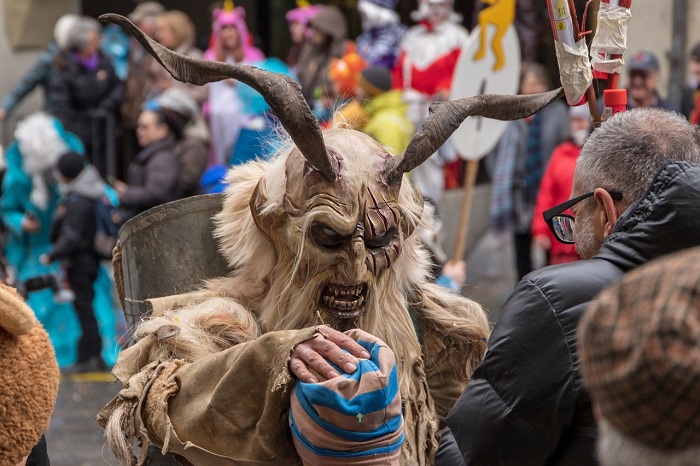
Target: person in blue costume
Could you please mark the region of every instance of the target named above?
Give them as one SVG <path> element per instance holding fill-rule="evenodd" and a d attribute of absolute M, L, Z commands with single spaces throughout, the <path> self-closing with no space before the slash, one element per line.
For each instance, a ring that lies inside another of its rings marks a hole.
<path fill-rule="evenodd" d="M 275 130 L 276 120 L 271 114 L 269 105 L 259 93 L 247 85 L 240 83 L 238 93 L 244 112 L 243 123 L 236 143 L 233 148 L 229 161 L 230 165 L 239 165 L 255 159 L 268 159 L 281 147 L 282 143 Z M 268 71 L 284 74 L 295 78 L 286 64 L 277 58 L 268 58 L 253 64 L 258 68 Z"/>
<path fill-rule="evenodd" d="M 50 274 L 61 277 L 60 266 L 57 262 L 46 266 L 40 263 L 39 257 L 51 248 L 50 233 L 51 219 L 60 197 L 52 171 L 59 156 L 68 151 L 74 151 L 84 155 L 84 147 L 76 135 L 66 132 L 58 120 L 42 112 L 36 112 L 20 122 L 15 133 L 15 139 L 6 150 L 7 171 L 3 181 L 0 205 L 2 219 L 8 230 L 6 249 L 7 261 L 16 273 L 16 280 L 23 282 L 34 277 Z M 64 367 L 75 362 L 77 354 L 77 342 L 80 335 L 80 328 L 73 306 L 69 303 L 56 303 L 51 288 L 29 293 L 28 303 L 49 334 L 60 366 Z M 95 297 L 94 306 L 102 340 L 102 355 L 107 364 L 112 365 L 118 355 L 115 314 L 112 306 L 111 293 L 112 283 L 103 265 L 95 283 Z"/>

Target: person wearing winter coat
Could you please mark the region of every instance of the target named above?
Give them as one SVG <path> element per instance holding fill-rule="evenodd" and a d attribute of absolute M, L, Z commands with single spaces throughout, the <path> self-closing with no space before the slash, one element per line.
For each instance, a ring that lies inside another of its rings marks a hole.
<path fill-rule="evenodd" d="M 176 140 L 176 153 L 180 171 L 179 182 L 179 188 L 183 198 L 201 193 L 199 183 L 208 163 L 210 143 L 210 134 L 205 120 L 195 102 L 185 93 L 179 89 L 171 88 L 164 92 L 152 102 L 146 104 L 146 108 L 153 110 L 163 109 L 170 112 L 174 112 L 183 118 L 184 124 L 181 133 L 181 137 Z"/>
<path fill-rule="evenodd" d="M 100 259 L 95 250 L 94 243 L 97 227 L 96 222 L 95 203 L 102 202 L 105 191 L 104 183 L 94 167 L 86 164 L 85 158 L 76 152 L 67 152 L 58 159 L 57 170 L 62 189 L 62 197 L 55 214 L 51 227 L 52 248 L 45 254 L 40 257 L 41 262 L 47 265 L 55 261 L 61 261 L 66 267 L 66 276 L 71 289 L 75 295 L 74 305 L 82 331 L 78 344 L 77 363 L 64 369 L 63 373 L 76 373 L 102 371 L 107 367 L 101 356 L 102 343 L 93 307 L 93 302 L 95 294 L 94 287 L 100 268 Z"/>
<path fill-rule="evenodd" d="M 104 154 L 108 144 L 113 144 L 112 135 L 107 135 L 103 120 L 95 118 L 92 112 L 102 110 L 116 120 L 117 111 L 124 97 L 124 84 L 117 76 L 111 62 L 100 50 L 100 24 L 92 18 L 80 18 L 68 33 L 67 48 L 55 57 L 51 78 L 51 92 L 50 97 L 52 114 L 61 121 L 66 129 L 78 135 L 84 144 L 88 158 L 104 175 L 107 170 Z"/>
<path fill-rule="evenodd" d="M 309 22 L 323 7 L 323 5 L 312 5 L 304 0 L 296 0 L 297 8 L 292 9 L 285 14 L 285 18 L 288 24 L 292 44 L 287 54 L 286 63 L 295 74 L 298 62 L 300 53 L 305 43 L 309 38 L 310 34 L 309 26 Z"/>
<path fill-rule="evenodd" d="M 16 274 L 16 280 L 23 282 L 41 275 L 50 274 L 60 277 L 60 268 L 57 262 L 47 265 L 40 263 L 39 257 L 51 250 L 51 222 L 60 197 L 52 170 L 61 154 L 70 151 L 84 153 L 84 148 L 78 136 L 66 131 L 59 121 L 42 112 L 36 112 L 20 122 L 15 133 L 15 140 L 6 149 L 7 171 L 3 181 L 0 205 L 2 220 L 8 229 L 7 243 L 5 247 L 7 262 Z M 64 367 L 75 362 L 80 328 L 71 303 L 56 303 L 50 289 L 30 292 L 27 302 L 49 334 L 60 366 Z M 102 267 L 95 285 L 95 296 L 94 307 L 105 344 L 104 360 L 111 365 L 116 359 L 116 333 L 110 292 L 112 284 L 106 271 Z"/>
<path fill-rule="evenodd" d="M 414 127 L 406 115 L 407 105 L 402 98 L 401 90 L 392 90 L 391 74 L 388 68 L 378 66 L 368 68 L 360 72 L 358 79 L 358 99 L 369 98 L 363 105 L 363 110 L 368 119 L 362 130 L 388 148 L 391 154 L 395 155 L 404 151 L 414 134 Z"/>
<path fill-rule="evenodd" d="M 122 221 L 155 206 L 176 200 L 180 197 L 179 181 L 180 169 L 176 153 L 176 138 L 180 136 L 185 121 L 175 113 L 161 110 L 144 110 L 139 117 L 137 132 L 140 145 L 144 148 L 131 163 L 128 172 L 126 182 L 117 180 L 112 183 L 117 192 L 119 199 L 119 207 L 126 211 L 120 220 Z"/>
<path fill-rule="evenodd" d="M 563 102 L 557 101 L 526 119 L 509 122 L 497 147 L 486 159 L 487 167 L 491 166 L 492 188 L 490 211 L 492 224 L 494 229 L 501 232 L 512 232 L 515 252 L 515 263 L 519 280 L 533 269 L 531 255 L 532 241 L 531 230 L 535 205 L 540 183 L 546 167 L 555 148 L 569 137 L 570 129 L 567 107 Z M 546 91 L 552 88 L 545 68 L 538 64 L 530 64 L 525 67 L 522 74 L 520 89 L 520 94 L 532 94 Z"/>
<path fill-rule="evenodd" d="M 59 19 L 54 27 L 53 38 L 55 39 L 50 43 L 30 70 L 26 72 L 20 80 L 0 101 L 0 121 L 3 121 L 20 104 L 23 99 L 37 87 L 41 87 L 44 94 L 43 106 L 45 111 L 51 112 L 50 85 L 50 80 L 54 59 L 61 49 L 65 48 L 67 43 L 67 33 L 79 18 L 77 15 L 70 14 L 66 14 Z"/>
<path fill-rule="evenodd" d="M 137 121 L 141 111 L 149 96 L 156 95 L 156 91 L 151 87 L 152 82 L 148 81 L 148 73 L 154 60 L 132 37 L 130 41 L 129 52 L 127 60 L 127 75 L 125 81 L 125 95 L 120 107 L 121 123 L 124 131 L 122 160 L 119 168 L 121 176 L 125 176 L 129 164 L 139 150 L 136 134 Z M 155 18 L 166 10 L 158 2 L 144 2 L 139 4 L 128 17 L 134 24 L 151 37 L 155 36 Z"/>
<path fill-rule="evenodd" d="M 297 65 L 297 74 L 302 87 L 302 91 L 304 96 L 314 110 L 314 105 L 329 88 L 328 71 L 333 58 L 342 58 L 354 45 L 348 38 L 348 26 L 346 18 L 337 7 L 325 5 L 310 21 L 309 26 L 312 32 L 309 40 L 303 45 Z"/>
<path fill-rule="evenodd" d="M 180 54 L 199 59 L 203 57 L 202 51 L 195 46 L 196 34 L 195 26 L 187 15 L 181 11 L 171 10 L 157 16 L 155 20 L 155 38 L 163 46 Z M 198 86 L 177 81 L 155 60 L 150 60 L 149 68 L 146 75 L 147 79 L 147 85 L 153 90 L 154 94 L 148 96 L 148 100 L 152 99 L 169 88 L 177 88 L 185 92 L 199 105 L 205 104 L 208 96 L 208 85 Z"/>
<path fill-rule="evenodd" d="M 369 66 L 384 66 L 390 69 L 394 68 L 399 52 L 399 46 L 406 32 L 406 27 L 400 21 L 399 15 L 395 10 L 399 0 L 360 0 L 357 7 L 362 19 L 362 32 L 356 41 L 356 49 L 359 54 Z"/>
<path fill-rule="evenodd" d="M 489 339 L 485 358 L 446 419 L 446 428 L 436 458 L 436 465 L 596 465 L 596 422 L 590 398 L 582 382 L 577 351 L 576 331 L 580 318 L 599 292 L 619 279 L 629 271 L 661 256 L 700 245 L 700 191 L 696 188 L 700 175 L 700 148 L 694 127 L 680 115 L 658 109 L 647 108 L 618 113 L 593 132 L 583 147 L 577 163 L 571 199 L 556 209 L 562 213 L 571 207 L 576 219 L 558 216 L 554 220 L 561 226 L 560 240 L 574 241 L 583 260 L 544 268 L 531 273 L 521 280 L 510 297 Z"/>
<path fill-rule="evenodd" d="M 586 105 L 569 108 L 571 136 L 554 150 L 541 181 L 539 191 L 535 205 L 535 210 L 532 223 L 532 236 L 535 243 L 543 250 L 548 252 L 548 265 L 575 261 L 581 259 L 573 245 L 558 242 L 547 225 L 543 217 L 543 212 L 552 207 L 568 200 L 572 189 L 574 171 L 580 151 L 591 130 L 591 117 Z"/>

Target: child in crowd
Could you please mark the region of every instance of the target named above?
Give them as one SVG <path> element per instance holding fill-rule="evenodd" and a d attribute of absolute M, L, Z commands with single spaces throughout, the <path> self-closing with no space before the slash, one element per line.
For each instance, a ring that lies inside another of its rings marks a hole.
<path fill-rule="evenodd" d="M 56 260 L 61 260 L 65 263 L 69 285 L 75 294 L 74 306 L 82 329 L 82 334 L 78 343 L 78 358 L 75 364 L 66 368 L 64 373 L 76 373 L 101 371 L 106 369 L 106 365 L 101 356 L 101 340 L 96 319 L 93 311 L 94 285 L 99 269 L 100 259 L 94 248 L 96 229 L 95 202 L 101 202 L 104 195 L 104 184 L 95 168 L 87 163 L 84 157 L 75 152 L 68 152 L 58 159 L 57 170 L 63 196 L 54 216 L 51 229 L 51 238 L 53 245 L 50 251 L 39 258 L 42 263 L 47 264 Z"/>

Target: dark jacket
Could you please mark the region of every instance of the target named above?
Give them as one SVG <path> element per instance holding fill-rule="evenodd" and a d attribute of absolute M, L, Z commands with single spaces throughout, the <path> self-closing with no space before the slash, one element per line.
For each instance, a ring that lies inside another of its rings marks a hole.
<path fill-rule="evenodd" d="M 139 213 L 157 205 L 176 200 L 180 197 L 179 181 L 180 171 L 178 160 L 175 150 L 175 142 L 168 137 L 145 148 L 138 154 L 129 167 L 127 178 L 128 190 L 120 198 L 120 206 Z"/>
<path fill-rule="evenodd" d="M 91 147 L 93 135 L 89 112 L 93 110 L 103 109 L 115 116 L 118 108 L 124 97 L 124 84 L 117 76 L 110 60 L 100 53 L 99 58 L 99 63 L 96 69 L 90 70 L 73 59 L 70 52 L 64 51 L 56 56 L 51 76 L 50 95 L 52 112 L 63 124 L 65 129 L 78 135 L 86 146 Z"/>
<path fill-rule="evenodd" d="M 630 270 L 663 255 L 700 245 L 700 165 L 674 161 L 661 170 L 642 199 L 627 209 L 618 221 L 612 234 L 604 240 L 598 254 L 589 260 L 547 267 L 529 274 L 518 285 L 506 304 L 490 338 L 485 358 L 445 421 L 450 430 L 444 432 L 436 459 L 436 465 L 550 465 L 596 465 L 595 452 L 596 426 L 589 397 L 582 384 L 576 347 L 576 328 L 582 314 L 598 293 Z"/>
<path fill-rule="evenodd" d="M 64 194 L 52 223 L 51 234 L 52 248 L 48 254 L 51 260 L 63 260 L 67 262 L 69 267 L 79 267 L 96 271 L 100 260 L 94 249 L 94 240 L 96 232 L 95 202 L 100 202 L 104 194 L 104 185 L 95 168 L 90 165 L 83 169 L 79 176 L 65 187 Z"/>

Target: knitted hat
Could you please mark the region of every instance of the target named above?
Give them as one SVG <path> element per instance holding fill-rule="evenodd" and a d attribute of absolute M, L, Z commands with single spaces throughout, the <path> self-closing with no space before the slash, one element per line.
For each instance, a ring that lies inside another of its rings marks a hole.
<path fill-rule="evenodd" d="M 393 352 L 380 340 L 358 329 L 346 332 L 370 353 L 370 360 L 357 359 L 357 372 L 345 375 L 343 370 L 334 366 L 335 370 L 342 375 L 329 380 L 313 383 L 297 382 L 291 396 L 290 424 L 296 449 L 306 466 L 346 464 L 379 465 L 398 465 L 400 449 L 404 439 L 404 429 L 396 364 Z"/>
<path fill-rule="evenodd" d="M 380 66 L 368 67 L 359 73 L 358 80 L 358 85 L 370 96 L 374 96 L 391 90 L 392 86 L 392 79 L 391 74 L 388 68 Z"/>
<path fill-rule="evenodd" d="M 604 291 L 584 315 L 578 329 L 578 347 L 585 384 L 604 418 L 616 429 L 629 438 L 652 448 L 664 451 L 682 450 L 691 447 L 700 447 L 700 247 L 665 257 L 627 274 L 621 282 Z"/>
<path fill-rule="evenodd" d="M 77 178 L 85 166 L 85 158 L 76 152 L 67 152 L 60 157 L 57 164 L 57 168 L 60 174 L 66 179 L 71 180 Z"/>

